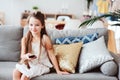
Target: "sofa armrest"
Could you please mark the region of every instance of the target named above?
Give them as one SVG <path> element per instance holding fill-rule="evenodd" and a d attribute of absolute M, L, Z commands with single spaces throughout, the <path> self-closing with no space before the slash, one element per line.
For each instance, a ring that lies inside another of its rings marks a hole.
<path fill-rule="evenodd" d="M 110 30 L 108 30 L 108 37 L 109 35 L 108 40 L 108 47 L 109 51 L 116 53 L 117 53 L 116 45 L 115 40 L 115 35 L 114 31 Z"/>
<path fill-rule="evenodd" d="M 114 58 L 114 60 L 118 66 L 118 72 L 117 76 L 119 80 L 120 80 L 120 54 L 115 54 L 117 53 L 110 52 L 111 54 Z"/>

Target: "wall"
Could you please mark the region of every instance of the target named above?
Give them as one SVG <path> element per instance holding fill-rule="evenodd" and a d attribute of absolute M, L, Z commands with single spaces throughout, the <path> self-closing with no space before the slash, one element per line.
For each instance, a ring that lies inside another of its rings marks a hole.
<path fill-rule="evenodd" d="M 67 10 L 66 13 L 69 13 L 74 15 L 76 19 L 77 18 L 81 18 L 80 17 L 86 9 L 86 1 L 84 0 L 0 0 L 0 11 L 1 11 L 5 13 L 5 23 L 8 25 L 20 25 L 20 21 L 21 13 L 25 11 L 23 10 L 32 10 L 33 5 L 34 6 L 38 6 L 41 11 L 47 13 L 61 13 L 61 12 L 63 9 L 64 8 Z"/>

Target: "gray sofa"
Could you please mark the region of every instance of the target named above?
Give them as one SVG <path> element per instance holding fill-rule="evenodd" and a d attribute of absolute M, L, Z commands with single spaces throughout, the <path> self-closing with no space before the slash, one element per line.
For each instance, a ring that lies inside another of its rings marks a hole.
<path fill-rule="evenodd" d="M 16 26 L 9 26 L 5 25 L 7 26 L 0 26 L 0 80 L 12 80 L 12 72 L 15 67 L 15 64 L 19 61 L 20 51 L 20 42 L 23 35 L 23 28 Z M 51 69 L 51 72 L 47 74 L 41 75 L 43 76 L 33 78 L 32 80 L 119 80 L 119 70 L 118 73 L 114 76 L 107 76 L 103 74 L 98 70 L 100 69 L 95 69 L 91 71 L 81 74 L 77 71 L 77 66 L 76 68 L 76 73 L 74 74 L 64 75 L 60 75 L 56 74 L 55 70 L 53 69 Z M 63 31 L 59 30 L 47 30 L 48 34 L 50 34 L 50 38 L 51 38 L 53 43 L 54 43 L 54 39 L 59 37 L 72 36 L 81 36 L 92 33 L 97 32 L 100 34 L 99 37 L 103 35 L 105 36 L 106 44 L 108 40 L 108 30 L 103 28 L 97 28 L 95 29 L 88 29 L 72 30 L 67 30 Z M 119 69 L 119 56 L 115 55 L 113 55 L 118 66 Z"/>

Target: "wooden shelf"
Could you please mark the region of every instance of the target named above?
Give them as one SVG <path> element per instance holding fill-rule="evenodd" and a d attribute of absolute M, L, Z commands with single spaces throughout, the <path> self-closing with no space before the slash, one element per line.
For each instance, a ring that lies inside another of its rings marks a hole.
<path fill-rule="evenodd" d="M 21 19 L 21 23 L 20 21 L 21 27 L 22 27 L 26 26 L 27 22 L 27 19 Z"/>
<path fill-rule="evenodd" d="M 73 18 L 73 15 L 71 14 L 56 14 L 44 13 L 45 17 L 46 20 L 50 19 L 50 21 L 46 21 L 46 23 L 58 24 L 59 23 L 65 23 L 61 21 L 56 21 L 59 15 L 60 16 L 67 16 L 71 18 Z M 23 27 L 25 26 L 27 21 L 27 16 L 28 18 L 29 14 L 25 12 L 26 13 L 22 13 L 21 20 L 20 25 L 21 23 L 22 28 Z"/>
<path fill-rule="evenodd" d="M 59 16 L 67 16 L 71 18 L 73 18 L 73 15 L 71 14 L 55 14 L 45 13 L 45 18 L 47 19 L 51 18 L 49 19 L 55 19 L 55 21 L 58 17 Z"/>
<path fill-rule="evenodd" d="M 29 9 L 28 11 L 26 10 L 21 14 L 21 18 L 20 23 L 23 28 L 27 23 L 27 19 L 30 14 L 30 13 Z"/>

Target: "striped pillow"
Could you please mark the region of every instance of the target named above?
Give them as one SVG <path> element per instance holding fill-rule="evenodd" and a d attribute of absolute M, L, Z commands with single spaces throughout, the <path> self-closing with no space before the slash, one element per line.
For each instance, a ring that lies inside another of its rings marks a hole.
<path fill-rule="evenodd" d="M 68 36 L 70 37 L 57 38 L 55 40 L 55 44 L 66 44 L 77 43 L 82 41 L 83 43 L 84 44 L 95 40 L 98 39 L 98 35 L 100 34 L 97 33 L 93 33 L 95 34 L 89 34 L 84 36 L 76 37 L 72 37 Z"/>

